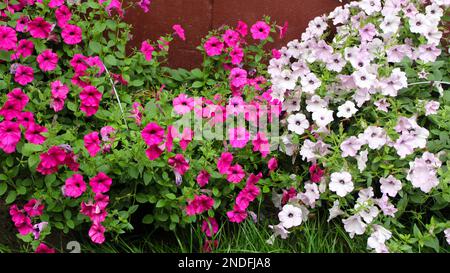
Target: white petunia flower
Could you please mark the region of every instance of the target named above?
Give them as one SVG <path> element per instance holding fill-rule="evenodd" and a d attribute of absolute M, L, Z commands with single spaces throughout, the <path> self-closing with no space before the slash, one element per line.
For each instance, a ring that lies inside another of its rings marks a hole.
<path fill-rule="evenodd" d="M 334 120 L 333 115 L 333 111 L 326 108 L 321 108 L 314 112 L 313 111 L 312 118 L 316 124 L 319 128 L 327 126 L 330 123 Z"/>
<path fill-rule="evenodd" d="M 344 228 L 349 234 L 350 238 L 353 238 L 355 234 L 360 235 L 364 234 L 365 230 L 367 226 L 361 219 L 361 215 L 354 215 L 346 219 L 341 220 L 344 224 Z"/>
<path fill-rule="evenodd" d="M 319 88 L 321 86 L 321 82 L 320 79 L 318 79 L 314 73 L 310 73 L 305 76 L 301 76 L 301 80 L 302 90 L 307 93 L 312 94 L 314 94 L 315 90 Z"/>
<path fill-rule="evenodd" d="M 361 69 L 356 71 L 352 74 L 352 75 L 356 85 L 360 88 L 371 89 L 369 88 L 373 87 L 376 82 L 376 77 L 375 75 L 370 73 L 365 69 Z"/>
<path fill-rule="evenodd" d="M 360 172 L 363 172 L 366 168 L 367 167 L 366 164 L 368 160 L 368 152 L 369 151 L 365 150 L 363 151 L 362 151 L 355 157 L 357 161 L 358 168 Z"/>
<path fill-rule="evenodd" d="M 343 197 L 347 195 L 349 193 L 353 191 L 354 187 L 351 174 L 347 172 L 336 172 L 331 174 L 331 181 L 329 184 L 329 189 L 337 194 L 338 196 Z"/>
<path fill-rule="evenodd" d="M 289 116 L 287 120 L 288 124 L 288 130 L 292 131 L 300 135 L 304 133 L 307 128 L 309 128 L 309 121 L 307 120 L 305 115 L 300 113 L 297 113 L 297 114 Z"/>
<path fill-rule="evenodd" d="M 383 194 L 386 194 L 392 197 L 395 197 L 400 190 L 402 189 L 402 185 L 401 181 L 395 178 L 394 176 L 390 175 L 386 178 L 381 178 L 380 181 L 380 185 L 381 183 L 380 189 Z"/>
<path fill-rule="evenodd" d="M 344 212 L 340 209 L 339 205 L 339 200 L 335 200 L 333 204 L 333 207 L 329 209 L 329 212 L 330 214 L 327 220 L 327 222 L 328 222 L 333 219 L 340 215 L 344 214 Z"/>
<path fill-rule="evenodd" d="M 288 204 L 283 207 L 282 211 L 279 212 L 278 216 L 282 226 L 287 229 L 291 228 L 292 227 L 299 226 L 302 222 L 302 210 L 298 207 Z"/>
<path fill-rule="evenodd" d="M 358 111 L 355 105 L 352 101 L 346 101 L 344 104 L 338 107 L 338 111 L 337 116 L 340 117 L 346 118 L 350 118 Z"/>
<path fill-rule="evenodd" d="M 369 126 L 364 132 L 363 137 L 366 142 L 371 149 L 379 149 L 385 145 L 387 141 L 387 137 L 386 133 L 383 128 L 374 126 Z"/>
<path fill-rule="evenodd" d="M 311 98 L 306 100 L 306 110 L 309 112 L 315 112 L 326 107 L 327 107 L 327 102 L 317 95 L 313 95 Z"/>

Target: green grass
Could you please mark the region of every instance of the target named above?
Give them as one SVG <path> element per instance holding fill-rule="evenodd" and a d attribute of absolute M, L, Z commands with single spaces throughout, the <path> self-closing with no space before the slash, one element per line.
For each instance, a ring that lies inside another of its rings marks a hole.
<path fill-rule="evenodd" d="M 223 226 L 219 231 L 215 238 L 219 243 L 218 248 L 213 251 L 216 253 L 344 253 L 367 252 L 365 239 L 360 237 L 350 238 L 342 227 L 337 223 L 327 223 L 323 218 L 309 220 L 301 225 L 300 229 L 289 235 L 288 239 L 284 240 L 277 238 L 272 246 L 265 241 L 272 235 L 272 231 L 268 227 L 269 223 L 265 222 L 255 224 L 249 220 L 240 224 L 231 224 Z M 100 246 L 96 246 L 88 242 L 82 242 L 82 251 L 87 252 L 99 252 L 116 253 L 120 252 L 135 253 L 149 252 L 162 253 L 189 253 L 202 251 L 202 241 L 204 237 L 197 229 L 192 228 L 179 231 L 176 233 L 165 233 L 162 235 L 156 232 L 144 235 L 137 238 L 120 238 L 115 241 L 110 241 Z"/>

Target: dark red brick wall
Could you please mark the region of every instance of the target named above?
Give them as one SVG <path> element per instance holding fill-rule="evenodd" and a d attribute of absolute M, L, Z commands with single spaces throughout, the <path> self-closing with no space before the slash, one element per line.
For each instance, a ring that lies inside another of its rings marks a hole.
<path fill-rule="evenodd" d="M 186 32 L 187 42 L 177 39 L 171 44 L 169 61 L 171 67 L 179 67 L 192 68 L 201 63 L 201 55 L 195 48 L 200 44 L 201 38 L 205 36 L 210 29 L 217 28 L 224 24 L 235 26 L 238 20 L 242 20 L 250 25 L 259 20 L 266 14 L 281 25 L 286 21 L 290 22 L 287 37 L 282 41 L 277 40 L 277 48 L 291 40 L 299 37 L 306 27 L 309 21 L 316 16 L 332 11 L 337 6 L 342 4 L 337 0 L 152 0 L 149 13 L 145 13 L 138 8 L 127 10 L 125 20 L 134 25 L 132 45 L 138 47 L 143 40 L 148 39 L 156 40 L 159 36 L 172 31 L 172 25 L 181 24 Z"/>

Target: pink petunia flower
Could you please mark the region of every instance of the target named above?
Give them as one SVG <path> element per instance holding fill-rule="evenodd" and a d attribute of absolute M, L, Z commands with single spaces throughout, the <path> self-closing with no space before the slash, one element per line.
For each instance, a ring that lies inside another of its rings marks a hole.
<path fill-rule="evenodd" d="M 209 180 L 211 175 L 205 170 L 201 170 L 196 179 L 197 182 L 200 187 L 203 187 L 209 183 Z"/>
<path fill-rule="evenodd" d="M 234 65 L 239 65 L 242 61 L 244 56 L 244 52 L 242 48 L 238 47 L 234 47 L 230 52 L 231 62 Z"/>
<path fill-rule="evenodd" d="M 175 172 L 181 175 L 184 175 L 189 169 L 190 168 L 188 163 L 182 154 L 178 154 L 168 159 L 168 164 L 173 167 Z"/>
<path fill-rule="evenodd" d="M 172 27 L 175 32 L 180 38 L 180 39 L 184 41 L 186 40 L 185 33 L 185 32 L 181 25 L 177 24 Z"/>
<path fill-rule="evenodd" d="M 178 115 L 183 115 L 193 110 L 194 106 L 194 99 L 187 96 L 187 95 L 183 93 L 181 94 L 173 100 L 173 105 L 175 113 L 180 114 Z"/>
<path fill-rule="evenodd" d="M 253 39 L 258 40 L 263 40 L 267 39 L 270 33 L 270 26 L 266 23 L 262 21 L 258 21 L 252 26 L 250 31 L 251 31 Z"/>
<path fill-rule="evenodd" d="M 274 157 L 270 159 L 268 163 L 268 167 L 270 171 L 273 171 L 277 169 L 278 167 L 278 162 L 276 158 Z"/>
<path fill-rule="evenodd" d="M 93 192 L 96 193 L 103 193 L 108 192 L 112 183 L 112 179 L 104 173 L 102 172 L 100 172 L 88 182 L 91 187 Z"/>
<path fill-rule="evenodd" d="M 48 3 L 48 7 L 53 8 L 59 7 L 59 6 L 63 5 L 65 0 L 50 0 L 49 5 Z"/>
<path fill-rule="evenodd" d="M 46 71 L 54 71 L 58 63 L 58 55 L 51 50 L 47 49 L 37 56 L 37 61 L 41 70 L 45 72 Z"/>
<path fill-rule="evenodd" d="M 94 86 L 87 86 L 80 92 L 80 96 L 81 104 L 80 109 L 84 112 L 85 112 L 87 117 L 94 115 L 97 111 L 98 110 L 100 101 L 101 101 L 102 95 Z"/>
<path fill-rule="evenodd" d="M 46 39 L 48 38 L 52 29 L 52 25 L 46 21 L 45 20 L 44 18 L 40 17 L 36 17 L 35 19 L 28 23 L 29 32 L 30 34 L 33 38 Z"/>
<path fill-rule="evenodd" d="M 152 59 L 152 55 L 154 51 L 155 50 L 153 46 L 146 41 L 143 41 L 141 45 L 140 51 L 144 54 L 146 61 L 150 62 Z"/>
<path fill-rule="evenodd" d="M 239 68 L 233 68 L 230 73 L 229 79 L 232 86 L 237 88 L 241 88 L 246 85 L 248 81 L 247 78 L 247 71 L 243 69 Z"/>
<path fill-rule="evenodd" d="M 58 81 L 55 81 L 50 84 L 51 88 L 51 94 L 52 102 L 50 106 L 54 109 L 55 112 L 58 112 L 62 110 L 64 106 L 64 102 L 67 97 L 69 90 L 68 86 L 63 84 L 61 81 L 57 80 Z"/>
<path fill-rule="evenodd" d="M 69 20 L 70 22 L 72 15 L 72 14 L 68 7 L 64 5 L 62 5 L 55 11 L 55 15 L 57 20 L 58 25 L 65 28 Z"/>
<path fill-rule="evenodd" d="M 240 183 L 245 176 L 245 173 L 243 169 L 239 164 L 236 164 L 230 167 L 229 168 L 227 172 L 227 181 L 235 184 L 238 183 Z"/>
<path fill-rule="evenodd" d="M 163 150 L 157 145 L 150 145 L 150 146 L 146 151 L 146 155 L 148 158 L 148 159 L 152 161 L 158 159 L 161 155 L 163 152 Z"/>
<path fill-rule="evenodd" d="M 94 223 L 89 230 L 89 232 L 88 233 L 92 241 L 93 242 L 97 244 L 102 244 L 105 240 L 104 231 L 105 233 L 105 227 L 103 226 L 99 223 Z"/>
<path fill-rule="evenodd" d="M 9 154 L 15 152 L 16 146 L 20 140 L 21 138 L 21 131 L 18 123 L 13 122 L 9 121 L 2 121 L 4 122 L 0 122 L 0 149 L 2 149 L 5 153 Z"/>
<path fill-rule="evenodd" d="M 23 86 L 27 85 L 27 84 L 32 82 L 34 79 L 34 73 L 33 68 L 29 67 L 30 66 L 19 65 L 15 73 L 15 78 L 14 78 L 16 82 Z"/>
<path fill-rule="evenodd" d="M 35 253 L 39 253 L 50 254 L 56 253 L 56 250 L 47 246 L 46 244 L 42 243 L 41 242 L 37 248 L 36 247 Z"/>
<path fill-rule="evenodd" d="M 240 223 L 246 219 L 248 215 L 246 211 L 245 210 L 241 210 L 238 206 L 235 206 L 232 211 L 227 212 L 227 215 L 230 221 L 230 222 L 239 223 Z"/>
<path fill-rule="evenodd" d="M 239 21 L 237 27 L 236 26 L 236 31 L 243 37 L 247 36 L 248 32 L 248 27 L 246 23 L 242 21 Z"/>
<path fill-rule="evenodd" d="M 69 45 L 74 45 L 80 43 L 82 40 L 82 29 L 76 25 L 66 24 L 64 27 L 62 32 L 61 35 L 63 39 L 64 43 L 65 43 Z"/>
<path fill-rule="evenodd" d="M 25 107 L 29 101 L 29 97 L 24 93 L 23 93 L 21 89 L 17 88 L 16 88 L 7 94 L 7 101 L 17 106 L 17 108 L 15 108 L 19 111 L 22 111 Z"/>
<path fill-rule="evenodd" d="M 229 29 L 225 31 L 225 32 L 222 36 L 222 38 L 227 46 L 230 47 L 235 47 L 238 43 L 240 39 L 239 33 L 233 30 Z"/>
<path fill-rule="evenodd" d="M 145 142 L 148 146 L 157 145 L 161 143 L 163 141 L 164 137 L 164 129 L 157 124 L 155 123 L 150 123 L 141 131 L 141 136 Z"/>
<path fill-rule="evenodd" d="M 269 142 L 267 138 L 263 132 L 258 132 L 255 139 L 252 141 L 253 147 L 253 151 L 258 151 L 261 153 L 262 157 L 266 157 L 269 154 L 270 150 L 270 146 Z"/>
<path fill-rule="evenodd" d="M 215 218 L 211 217 L 207 218 L 209 219 L 203 221 L 202 224 L 201 230 L 207 235 L 205 236 L 211 237 L 215 235 L 218 231 L 219 227 L 217 222 Z"/>
<path fill-rule="evenodd" d="M 31 55 L 33 55 L 32 54 L 34 50 L 34 45 L 32 41 L 31 40 L 27 40 L 23 39 L 19 41 L 19 42 L 15 53 L 11 56 L 12 60 L 18 59 L 20 57 L 25 58 Z"/>
<path fill-rule="evenodd" d="M 224 174 L 226 174 L 228 171 L 230 167 L 233 160 L 233 156 L 231 153 L 227 152 L 223 153 L 222 153 L 217 163 L 217 167 L 219 171 L 219 173 Z"/>
<path fill-rule="evenodd" d="M 146 13 L 149 12 L 149 7 L 151 3 L 151 1 L 149 0 L 140 0 L 138 3 L 139 7 Z"/>
<path fill-rule="evenodd" d="M 186 214 L 190 216 L 203 213 L 204 212 L 209 210 L 213 207 L 214 203 L 214 199 L 208 196 L 204 195 L 195 195 L 193 200 L 188 201 L 188 203 L 185 209 L 186 209 Z"/>
<path fill-rule="evenodd" d="M 12 50 L 16 48 L 17 39 L 17 35 L 16 31 L 12 28 L 5 26 L 0 26 L 0 50 L 5 50 L 7 51 Z"/>
<path fill-rule="evenodd" d="M 53 146 L 46 152 L 41 154 L 40 157 L 40 162 L 37 167 L 36 170 L 37 171 L 43 175 L 46 175 L 54 173 L 58 171 L 59 164 L 60 165 L 61 165 L 65 163 L 66 157 L 66 153 L 61 147 Z"/>
<path fill-rule="evenodd" d="M 206 41 L 204 45 L 204 48 L 208 56 L 212 57 L 213 56 L 217 56 L 221 54 L 224 47 L 224 44 L 217 38 L 213 36 Z"/>
<path fill-rule="evenodd" d="M 30 199 L 24 206 L 24 211 L 29 215 L 27 216 L 34 217 L 41 216 L 45 207 L 39 200 L 35 199 Z"/>
<path fill-rule="evenodd" d="M 25 133 L 25 139 L 30 142 L 30 143 L 39 145 L 45 142 L 46 138 L 46 137 L 41 134 L 44 133 L 48 131 L 46 127 L 38 125 L 39 124 L 34 123 L 30 123 Z"/>
<path fill-rule="evenodd" d="M 250 133 L 243 127 L 239 127 L 235 128 L 230 128 L 229 132 L 229 136 L 230 144 L 233 148 L 244 148 L 247 144 L 249 140 L 250 136 Z"/>
<path fill-rule="evenodd" d="M 75 174 L 67 179 L 66 178 L 64 189 L 64 195 L 68 197 L 77 198 L 81 196 L 86 190 L 86 183 L 85 183 L 82 175 L 80 174 Z"/>
<path fill-rule="evenodd" d="M 320 168 L 320 166 L 316 164 L 313 164 L 309 169 L 310 177 L 311 181 L 315 183 L 319 183 L 321 180 L 324 174 L 324 170 Z"/>
<path fill-rule="evenodd" d="M 98 132 L 93 132 L 84 136 L 84 146 L 88 152 L 91 157 L 95 157 L 97 154 L 101 149 L 101 143 L 100 141 Z"/>
<path fill-rule="evenodd" d="M 30 21 L 30 19 L 26 16 L 21 16 L 16 22 L 16 28 L 15 26 L 16 31 L 24 33 L 28 32 L 28 24 Z"/>

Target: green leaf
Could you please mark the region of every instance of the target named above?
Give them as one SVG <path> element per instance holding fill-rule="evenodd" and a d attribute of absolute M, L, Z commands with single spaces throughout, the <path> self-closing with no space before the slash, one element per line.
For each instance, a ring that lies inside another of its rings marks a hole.
<path fill-rule="evenodd" d="M 204 82 L 199 81 L 195 81 L 192 85 L 192 88 L 199 88 L 204 86 Z"/>
<path fill-rule="evenodd" d="M 143 223 L 145 224 L 149 224 L 153 223 L 154 219 L 153 215 L 147 214 L 149 215 L 145 215 L 142 220 Z"/>
<path fill-rule="evenodd" d="M 156 208 L 160 208 L 165 206 L 166 204 L 166 200 L 159 200 L 156 204 Z"/>
<path fill-rule="evenodd" d="M 1 196 L 7 191 L 8 187 L 7 183 L 5 182 L 1 183 L 0 184 L 0 196 Z"/>
<path fill-rule="evenodd" d="M 439 240 L 434 236 L 430 236 L 432 235 L 428 236 L 427 236 L 424 241 L 424 245 L 428 247 L 432 248 L 437 252 L 439 252 L 440 247 L 439 246 Z"/>
<path fill-rule="evenodd" d="M 107 64 L 111 66 L 116 66 L 117 64 L 117 59 L 112 55 L 107 55 L 105 58 L 106 65 Z"/>
<path fill-rule="evenodd" d="M 17 194 L 16 191 L 13 190 L 9 192 L 7 196 L 5 202 L 7 203 L 5 204 L 10 204 L 14 202 L 16 199 Z"/>
<path fill-rule="evenodd" d="M 25 156 L 29 157 L 31 154 L 42 151 L 43 149 L 42 145 L 37 145 L 29 143 L 25 143 L 22 148 L 22 154 Z"/>
<path fill-rule="evenodd" d="M 196 68 L 195 70 L 194 68 L 191 72 L 191 73 L 195 78 L 202 79 L 204 76 L 203 72 L 200 69 Z"/>
<path fill-rule="evenodd" d="M 168 193 L 164 196 L 167 196 L 165 197 L 171 200 L 175 200 L 176 198 L 175 194 L 171 193 Z"/>
<path fill-rule="evenodd" d="M 170 217 L 171 221 L 175 223 L 179 223 L 179 216 L 176 214 L 172 214 Z"/>
<path fill-rule="evenodd" d="M 99 54 L 101 53 L 102 49 L 102 45 L 98 42 L 94 40 L 91 40 L 89 43 L 89 47 L 94 53 Z"/>
<path fill-rule="evenodd" d="M 144 85 L 144 81 L 137 79 L 138 80 L 134 80 L 129 83 L 130 86 L 139 87 Z"/>

